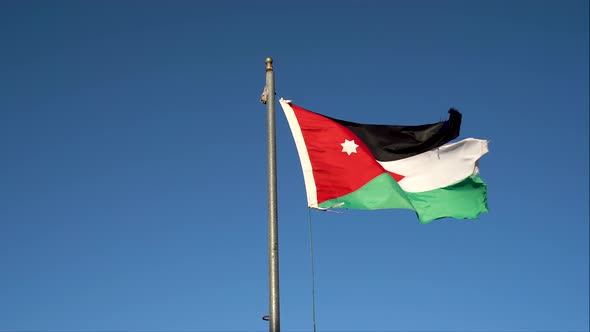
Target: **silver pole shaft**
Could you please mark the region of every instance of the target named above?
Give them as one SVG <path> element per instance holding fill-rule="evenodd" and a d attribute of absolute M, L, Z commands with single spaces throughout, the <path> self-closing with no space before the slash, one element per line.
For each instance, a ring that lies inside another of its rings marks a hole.
<path fill-rule="evenodd" d="M 267 109 L 267 134 L 268 156 L 268 223 L 269 235 L 268 239 L 269 251 L 269 303 L 270 307 L 269 320 L 269 332 L 280 332 L 279 281 L 278 233 L 277 210 L 276 168 L 275 107 L 275 92 L 273 64 L 272 58 L 266 58 L 266 65 Z"/>

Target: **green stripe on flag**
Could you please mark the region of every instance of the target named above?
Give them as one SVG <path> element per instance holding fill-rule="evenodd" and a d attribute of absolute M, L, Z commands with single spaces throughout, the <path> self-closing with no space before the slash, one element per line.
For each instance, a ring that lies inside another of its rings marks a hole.
<path fill-rule="evenodd" d="M 469 177 L 454 185 L 425 192 L 404 192 L 395 180 L 389 174 L 385 173 L 378 176 L 357 190 L 341 197 L 322 202 L 318 207 L 326 208 L 360 209 L 364 210 L 393 209 L 397 208 L 415 210 L 422 223 L 428 223 L 434 220 L 446 217 L 461 219 L 476 219 L 480 213 L 487 212 L 487 186 L 480 177 Z"/>
<path fill-rule="evenodd" d="M 327 208 L 343 203 L 345 203 L 338 208 L 353 209 L 374 210 L 378 209 L 405 208 L 414 210 L 407 198 L 405 193 L 394 179 L 387 173 L 383 173 L 373 179 L 357 190 L 341 197 L 322 202 L 318 207 Z"/>
<path fill-rule="evenodd" d="M 415 193 L 409 192 L 405 193 L 412 203 L 422 223 L 427 223 L 440 218 L 449 217 L 459 219 L 476 219 L 480 213 L 488 212 L 487 201 L 487 186 L 480 177 L 469 177 L 460 182 L 448 187 L 437 189 L 430 191 Z"/>

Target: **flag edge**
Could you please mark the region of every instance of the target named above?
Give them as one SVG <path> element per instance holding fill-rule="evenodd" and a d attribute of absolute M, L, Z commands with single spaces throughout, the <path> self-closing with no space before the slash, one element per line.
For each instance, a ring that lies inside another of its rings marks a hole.
<path fill-rule="evenodd" d="M 313 208 L 318 208 L 317 193 L 317 188 L 313 174 L 313 170 L 311 162 L 299 123 L 290 104 L 292 100 L 287 100 L 280 98 L 279 102 L 285 115 L 295 142 L 299 157 L 303 173 L 308 203 L 308 207 Z"/>

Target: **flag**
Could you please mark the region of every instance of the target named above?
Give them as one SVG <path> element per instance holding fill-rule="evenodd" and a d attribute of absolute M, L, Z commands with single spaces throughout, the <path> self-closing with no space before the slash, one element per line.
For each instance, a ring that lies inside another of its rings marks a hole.
<path fill-rule="evenodd" d="M 480 158 L 488 152 L 488 141 L 479 139 L 469 138 L 453 143 L 448 143 L 459 136 L 462 116 L 456 109 L 450 109 L 448 120 L 431 124 L 412 126 L 364 124 L 335 119 L 305 109 L 281 98 L 280 103 L 286 117 L 296 145 L 302 167 L 309 208 L 326 209 L 337 208 L 370 210 L 399 208 L 414 210 L 422 224 L 441 218 L 474 219 L 487 210 L 487 186 L 480 177 L 477 165 Z"/>

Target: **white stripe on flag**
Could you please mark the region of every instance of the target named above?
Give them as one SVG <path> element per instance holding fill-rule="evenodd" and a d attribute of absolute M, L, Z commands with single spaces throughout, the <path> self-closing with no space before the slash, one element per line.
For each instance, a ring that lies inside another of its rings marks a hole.
<path fill-rule="evenodd" d="M 399 183 L 403 190 L 410 192 L 422 192 L 436 189 L 446 187 L 459 182 L 468 177 L 477 174 L 477 163 L 480 158 L 488 152 L 488 141 L 472 138 L 468 138 L 456 143 L 448 144 L 421 154 L 400 160 L 385 162 L 379 162 L 386 170 L 405 176 Z"/>

